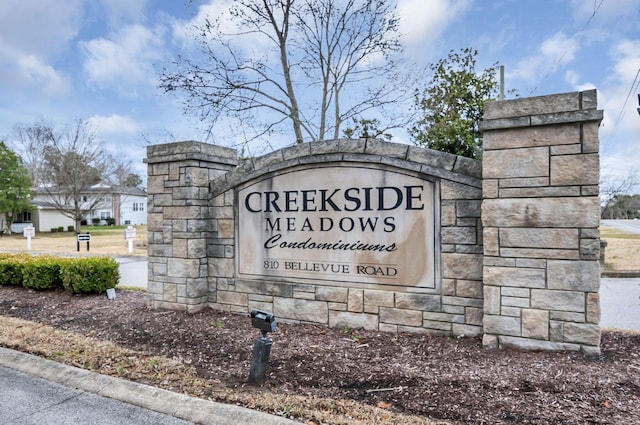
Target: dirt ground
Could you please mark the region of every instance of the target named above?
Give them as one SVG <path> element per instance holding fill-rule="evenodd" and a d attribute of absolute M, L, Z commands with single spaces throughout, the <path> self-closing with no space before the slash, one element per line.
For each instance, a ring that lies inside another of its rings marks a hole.
<path fill-rule="evenodd" d="M 195 314 L 147 310 L 145 293 L 119 290 L 115 300 L 109 301 L 103 296 L 75 296 L 60 292 L 39 292 L 13 287 L 0 287 L 0 345 L 33 353 L 70 364 L 213 400 L 241 405 L 298 420 L 308 424 L 430 424 L 443 423 L 466 424 L 640 424 L 640 334 L 603 332 L 602 357 L 590 358 L 578 353 L 553 353 L 483 350 L 480 339 L 421 335 L 392 334 L 351 329 L 329 329 L 323 326 L 278 323 L 274 335 L 267 381 L 261 389 L 247 385 L 252 344 L 260 333 L 251 327 L 249 317 L 206 310 Z"/>

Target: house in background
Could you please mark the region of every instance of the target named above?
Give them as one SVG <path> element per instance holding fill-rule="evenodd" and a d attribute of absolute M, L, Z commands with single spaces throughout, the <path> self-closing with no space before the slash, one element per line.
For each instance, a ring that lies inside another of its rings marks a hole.
<path fill-rule="evenodd" d="M 88 202 L 98 196 L 102 196 L 102 198 L 94 207 L 87 218 L 87 224 L 91 224 L 96 221 L 102 225 L 106 224 L 108 219 L 113 219 L 115 225 L 146 225 L 147 221 L 147 213 L 146 209 L 147 201 L 147 195 L 145 190 L 134 187 L 125 187 L 118 190 L 114 190 L 108 186 L 100 185 L 96 185 L 89 188 L 82 196 L 85 196 L 84 201 Z"/>
<path fill-rule="evenodd" d="M 99 184 L 83 189 L 81 195 L 84 206 L 93 205 L 83 220 L 83 224 L 92 225 L 96 223 L 100 225 L 107 225 L 112 218 L 114 225 L 147 225 L 147 195 L 145 190 L 133 187 L 115 188 L 103 184 Z M 21 233 L 25 227 L 32 226 L 39 232 L 47 232 L 61 228 L 65 231 L 75 224 L 73 220 L 60 212 L 50 198 L 44 191 L 36 189 L 36 194 L 32 201 L 34 210 L 16 215 L 11 231 L 15 233 Z"/>

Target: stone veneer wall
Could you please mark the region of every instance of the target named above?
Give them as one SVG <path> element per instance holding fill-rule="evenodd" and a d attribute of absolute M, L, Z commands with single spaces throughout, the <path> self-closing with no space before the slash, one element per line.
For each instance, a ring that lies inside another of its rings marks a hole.
<path fill-rule="evenodd" d="M 413 146 L 363 139 L 312 142 L 283 149 L 247 163 L 212 182 L 211 216 L 220 231 L 209 240 L 210 304 L 213 308 L 232 312 L 245 313 L 253 308 L 275 313 L 277 318 L 289 321 L 327 324 L 333 327 L 345 326 L 395 332 L 440 332 L 459 335 L 479 335 L 482 330 L 482 235 L 480 215 L 482 193 L 480 180 L 481 170 L 479 161 Z M 435 179 L 439 182 L 442 250 L 440 269 L 442 281 L 441 294 L 425 294 L 395 291 L 372 290 L 267 279 L 240 279 L 235 277 L 234 240 L 234 187 L 267 173 L 315 163 L 319 164 L 344 163 L 362 164 L 404 171 Z"/>
<path fill-rule="evenodd" d="M 434 332 L 458 335 L 483 335 L 483 344 L 488 347 L 599 352 L 599 185 L 598 128 L 603 112 L 596 110 L 596 91 L 487 103 L 484 120 L 484 162 L 417 147 L 374 140 L 338 140 L 308 143 L 276 151 L 238 166 L 236 150 L 195 142 L 182 142 L 148 147 L 148 210 L 149 306 L 195 312 L 207 306 L 231 312 L 245 313 L 254 308 L 273 312 L 279 319 L 400 332 Z M 436 182 L 440 199 L 438 212 L 440 225 L 439 293 L 419 293 L 362 289 L 273 279 L 238 279 L 235 273 L 236 187 L 266 174 L 305 165 L 343 162 L 381 167 L 425 177 Z"/>
<path fill-rule="evenodd" d="M 596 92 L 593 90 L 548 96 L 495 102 L 486 105 L 483 126 L 484 135 L 482 220 L 484 228 L 484 333 L 483 344 L 487 347 L 515 347 L 523 349 L 562 350 L 582 350 L 588 353 L 599 353 L 600 337 L 599 287 L 600 283 L 599 254 L 599 151 L 598 130 L 603 111 L 596 110 Z"/>
<path fill-rule="evenodd" d="M 189 141 L 169 144 L 147 146 L 148 179 L 147 183 L 148 197 L 148 304 L 151 309 L 169 309 L 196 312 L 208 304 L 208 263 L 207 242 L 211 233 L 217 233 L 216 222 L 208 219 L 209 182 L 237 166 L 236 150 L 197 142 Z"/>
<path fill-rule="evenodd" d="M 459 335 L 479 335 L 482 329 L 482 235 L 480 212 L 482 198 L 480 161 L 417 147 L 374 140 L 334 140 L 297 145 L 274 152 L 235 167 L 235 151 L 201 143 L 187 142 L 148 147 L 149 181 L 148 185 L 149 207 L 149 303 L 151 308 L 166 308 L 196 311 L 208 305 L 219 310 L 243 313 L 255 308 L 272 312 L 281 320 L 318 323 L 390 331 L 441 332 Z M 424 176 L 437 182 L 441 200 L 439 209 L 441 230 L 440 294 L 360 289 L 271 279 L 240 279 L 235 276 L 235 187 L 268 173 L 302 165 L 344 163 L 383 167 Z"/>

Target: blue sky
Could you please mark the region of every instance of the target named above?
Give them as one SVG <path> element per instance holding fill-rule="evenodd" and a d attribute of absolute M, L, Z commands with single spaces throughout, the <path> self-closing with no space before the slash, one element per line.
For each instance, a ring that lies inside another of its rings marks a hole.
<path fill-rule="evenodd" d="M 230 2 L 226 0 L 195 1 L 187 8 L 184 0 L 1 0 L 0 5 L 0 138 L 11 142 L 12 127 L 19 123 L 30 124 L 41 118 L 60 126 L 70 124 L 79 118 L 89 120 L 99 137 L 111 149 L 130 156 L 141 176 L 147 172 L 142 162 L 147 144 L 183 140 L 203 140 L 197 122 L 183 115 L 179 100 L 163 94 L 157 87 L 158 72 L 180 51 L 190 48 L 184 30 L 207 13 L 215 13 Z M 611 178 L 624 176 L 633 168 L 640 168 L 640 116 L 636 111 L 640 89 L 640 0 L 397 0 L 406 52 L 411 60 L 427 65 L 445 56 L 451 51 L 471 46 L 479 51 L 478 68 L 483 69 L 497 63 L 505 67 L 507 89 L 515 89 L 524 97 L 597 88 L 599 108 L 606 112 L 600 131 L 602 174 Z M 394 140 L 409 142 L 406 134 L 397 133 Z M 232 145 L 234 141 L 223 138 L 215 143 Z"/>

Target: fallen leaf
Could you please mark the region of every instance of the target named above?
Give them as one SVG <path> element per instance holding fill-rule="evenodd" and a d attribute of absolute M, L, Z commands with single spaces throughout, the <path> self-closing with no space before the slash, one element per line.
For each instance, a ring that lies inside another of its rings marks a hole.
<path fill-rule="evenodd" d="M 381 401 L 377 403 L 377 407 L 383 409 L 388 409 L 392 407 L 394 405 L 391 403 Z"/>
<path fill-rule="evenodd" d="M 609 408 L 610 406 L 610 404 L 608 400 L 606 400 L 602 402 L 601 405 L 606 408 Z"/>

